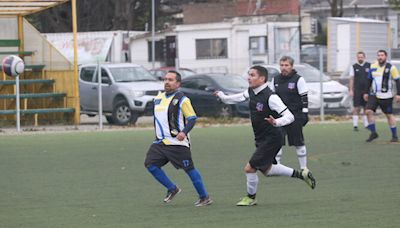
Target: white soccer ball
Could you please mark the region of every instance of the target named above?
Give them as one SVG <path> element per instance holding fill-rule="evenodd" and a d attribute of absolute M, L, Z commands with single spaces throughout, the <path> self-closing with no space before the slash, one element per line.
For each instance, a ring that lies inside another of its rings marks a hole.
<path fill-rule="evenodd" d="M 7 75 L 13 77 L 15 77 L 24 72 L 25 66 L 24 62 L 20 57 L 13 55 L 9 55 L 11 56 L 8 56 L 3 59 L 2 66 L 3 72 Z"/>

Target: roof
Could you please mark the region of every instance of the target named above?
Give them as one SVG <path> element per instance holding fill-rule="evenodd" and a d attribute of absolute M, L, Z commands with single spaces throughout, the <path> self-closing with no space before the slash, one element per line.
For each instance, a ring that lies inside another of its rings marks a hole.
<path fill-rule="evenodd" d="M 53 7 L 67 2 L 71 0 L 0 0 L 0 15 L 21 15 L 23 16 L 35 13 L 41 11 L 45 10 L 52 7 Z"/>
<path fill-rule="evenodd" d="M 361 18 L 355 17 L 357 18 L 341 17 L 330 17 L 327 19 L 332 20 L 343 21 L 347 22 L 364 23 L 373 23 L 382 24 L 382 23 L 386 24 L 388 23 L 387 21 L 375 20 L 376 19 Z"/>
<path fill-rule="evenodd" d="M 206 3 L 188 4 L 183 6 L 184 24 L 196 24 L 216 22 L 220 22 L 227 18 L 246 16 L 275 15 L 298 15 L 299 11 L 299 5 L 298 0 L 262 0 L 258 1 L 240 0 L 230 1 L 222 0 L 217 2 Z"/>

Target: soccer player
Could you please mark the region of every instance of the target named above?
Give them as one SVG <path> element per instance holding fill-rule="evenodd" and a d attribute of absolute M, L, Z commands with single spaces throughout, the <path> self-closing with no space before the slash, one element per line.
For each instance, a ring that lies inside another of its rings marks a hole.
<path fill-rule="evenodd" d="M 156 139 L 150 147 L 147 153 L 144 164 L 147 169 L 154 177 L 158 181 L 167 189 L 167 194 L 163 201 L 168 204 L 181 190 L 177 185 L 173 183 L 161 168 L 169 162 L 176 168 L 184 170 L 190 178 L 200 198 L 193 204 L 197 207 L 209 205 L 213 203 L 206 190 L 199 172 L 194 166 L 191 155 L 189 133 L 194 126 L 197 118 L 190 101 L 182 92 L 178 91 L 181 84 L 181 75 L 175 71 L 169 71 L 164 78 L 164 85 L 165 91 L 154 98 L 154 120 Z"/>
<path fill-rule="evenodd" d="M 349 95 L 353 97 L 353 106 L 352 115 L 353 127 L 354 131 L 358 131 L 358 119 L 361 109 L 363 109 L 363 113 L 362 117 L 365 129 L 368 127 L 368 122 L 367 117 L 365 114 L 365 108 L 366 102 L 363 97 L 364 93 L 368 93 L 367 86 L 368 88 L 368 77 L 371 64 L 365 61 L 365 53 L 360 50 L 357 54 L 357 62 L 350 67 L 349 74 L 350 79 L 349 82 Z"/>
<path fill-rule="evenodd" d="M 270 89 L 274 92 L 281 98 L 283 102 L 293 114 L 295 118 L 294 122 L 282 128 L 283 132 L 282 144 L 285 145 L 285 139 L 287 135 L 289 146 L 294 146 L 295 148 L 301 170 L 307 169 L 307 150 L 304 142 L 303 127 L 308 123 L 308 89 L 304 78 L 297 74 L 296 70 L 293 67 L 294 59 L 288 56 L 283 56 L 280 60 L 280 69 L 281 73 L 276 77 L 272 79 L 269 85 Z M 277 156 L 277 161 L 281 162 L 282 150 L 280 150 Z"/>
<path fill-rule="evenodd" d="M 235 103 L 243 101 L 249 98 L 250 116 L 256 144 L 256 149 L 249 161 L 244 168 L 246 174 L 247 184 L 247 196 L 244 197 L 235 205 L 240 206 L 249 206 L 256 205 L 256 198 L 257 188 L 259 180 L 257 174 L 257 169 L 266 176 L 284 176 L 298 178 L 303 180 L 314 190 L 316 182 L 312 174 L 307 170 L 299 171 L 283 165 L 276 162 L 275 157 L 282 146 L 282 134 L 279 127 L 290 124 L 294 119 L 293 115 L 284 104 L 280 98 L 269 89 L 267 81 L 268 77 L 268 73 L 267 69 L 261 66 L 254 66 L 249 69 L 248 75 L 249 89 L 241 93 L 230 95 L 226 95 L 220 91 L 215 92 L 215 95 L 219 97 L 224 103 Z"/>
<path fill-rule="evenodd" d="M 397 133 L 396 120 L 393 114 L 393 97 L 395 97 L 396 102 L 400 103 L 400 77 L 398 71 L 396 67 L 387 62 L 387 52 L 384 50 L 379 50 L 377 53 L 377 62 L 373 63 L 370 70 L 369 76 L 368 91 L 372 91 L 369 94 L 367 93 L 364 94 L 364 98 L 367 102 L 366 107 L 366 112 L 368 119 L 369 124 L 368 128 L 371 132 L 366 142 L 370 142 L 379 137 L 376 130 L 374 114 L 378 106 L 381 108 L 382 112 L 386 115 L 387 119 L 392 135 L 391 142 L 398 142 L 398 137 Z M 394 96 L 393 91 L 394 82 L 397 88 L 397 95 Z"/>

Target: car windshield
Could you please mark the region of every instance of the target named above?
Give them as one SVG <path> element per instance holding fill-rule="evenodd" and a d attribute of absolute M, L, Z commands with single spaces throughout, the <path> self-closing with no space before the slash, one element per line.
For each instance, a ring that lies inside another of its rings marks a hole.
<path fill-rule="evenodd" d="M 186 77 L 189 76 L 197 74 L 196 73 L 192 71 L 187 70 L 183 70 L 181 69 L 180 68 L 179 73 L 181 73 L 182 77 Z"/>
<path fill-rule="evenodd" d="M 295 65 L 294 68 L 297 72 L 298 74 L 304 78 L 306 82 L 320 82 L 320 71 L 315 68 L 309 66 L 305 66 Z M 330 79 L 327 75 L 323 74 L 323 81 L 329 81 Z"/>
<path fill-rule="evenodd" d="M 141 67 L 118 67 L 114 68 L 110 68 L 110 70 L 114 78 L 115 82 L 128 82 L 147 81 L 156 81 L 155 77 L 152 75 L 145 69 Z"/>
<path fill-rule="evenodd" d="M 221 76 L 213 77 L 213 78 L 222 88 L 227 89 L 244 90 L 248 88 L 248 82 L 243 78 L 239 76 L 235 75 L 223 75 L 225 76 Z"/>

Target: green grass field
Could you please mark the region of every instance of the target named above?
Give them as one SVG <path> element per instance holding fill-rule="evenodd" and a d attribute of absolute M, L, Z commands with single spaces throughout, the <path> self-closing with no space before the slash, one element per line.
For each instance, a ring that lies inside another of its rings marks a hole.
<path fill-rule="evenodd" d="M 261 175 L 257 198 L 259 205 L 252 207 L 236 207 L 235 203 L 246 194 L 245 177 L 242 169 L 254 150 L 252 132 L 250 126 L 195 128 L 192 134 L 194 160 L 215 203 L 208 207 L 196 208 L 192 205 L 198 198 L 186 174 L 167 165 L 165 169 L 169 176 L 184 190 L 171 204 L 164 204 L 162 200 L 166 192 L 152 177 L 143 166 L 144 156 L 154 136 L 153 130 L 135 130 L 115 132 L 106 132 L 5 135 L 0 135 L 0 228 L 24 227 L 31 228 L 80 227 L 84 228 L 163 227 L 350 227 L 400 227 L 400 145 L 387 143 L 391 135 L 386 124 L 382 123 L 377 126 L 381 137 L 370 145 L 364 142 L 368 135 L 368 131 L 353 132 L 350 123 L 340 124 L 309 125 L 305 131 L 309 157 L 309 166 L 318 180 L 316 189 L 312 190 L 300 180 L 281 177 L 267 178 Z M 297 168 L 298 164 L 294 149 L 285 147 L 283 163 Z"/>

